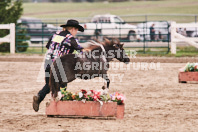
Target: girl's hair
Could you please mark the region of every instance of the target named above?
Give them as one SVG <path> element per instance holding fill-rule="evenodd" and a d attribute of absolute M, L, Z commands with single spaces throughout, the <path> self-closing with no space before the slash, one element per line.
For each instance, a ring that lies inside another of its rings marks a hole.
<path fill-rule="evenodd" d="M 63 31 L 66 31 L 66 27 L 63 27 Z"/>
<path fill-rule="evenodd" d="M 68 30 L 72 30 L 70 29 L 75 28 L 78 29 L 75 27 L 63 27 L 63 31 Z"/>

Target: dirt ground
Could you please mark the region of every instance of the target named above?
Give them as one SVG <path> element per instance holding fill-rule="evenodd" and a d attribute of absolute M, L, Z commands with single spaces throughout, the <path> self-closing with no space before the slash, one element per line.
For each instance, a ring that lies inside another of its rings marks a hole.
<path fill-rule="evenodd" d="M 115 70 L 111 69 L 108 73 L 111 74 L 123 76 L 121 81 L 119 77 L 109 78 L 114 81 L 111 81 L 109 93 L 117 91 L 124 94 L 126 96 L 125 107 L 125 114 L 124 119 L 110 120 L 82 119 L 60 118 L 50 118 L 45 115 L 45 107 L 50 98 L 49 94 L 41 104 L 39 112 L 35 112 L 32 108 L 32 98 L 43 86 L 45 82 L 38 82 L 37 79 L 42 64 L 43 56 L 0 56 L 0 132 L 21 131 L 51 131 L 62 132 L 75 131 L 99 132 L 97 131 L 106 132 L 133 132 L 146 131 L 151 132 L 158 131 L 173 132 L 184 131 L 186 132 L 198 130 L 198 84 L 193 84 L 189 83 L 185 84 L 178 83 L 178 69 L 184 66 L 187 61 L 197 61 L 197 58 L 154 58 L 148 57 L 133 59 L 131 60 L 137 63 L 140 62 L 148 62 L 149 66 L 153 62 L 158 63 L 156 62 L 161 62 L 156 70 L 151 70 L 139 69 L 131 65 L 130 70 L 128 69 Z M 68 85 L 68 90 L 75 92 L 83 88 L 88 90 L 101 88 L 104 82 L 82 81 L 80 82 L 73 82 Z"/>

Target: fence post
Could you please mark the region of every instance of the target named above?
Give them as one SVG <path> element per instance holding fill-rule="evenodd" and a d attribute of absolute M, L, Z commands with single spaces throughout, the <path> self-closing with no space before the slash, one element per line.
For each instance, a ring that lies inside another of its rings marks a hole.
<path fill-rule="evenodd" d="M 176 31 L 176 26 L 175 28 L 176 22 L 171 22 L 171 54 L 176 54 L 176 42 L 175 44 L 174 39 Z"/>
<path fill-rule="evenodd" d="M 16 24 L 12 23 L 10 25 L 10 52 L 11 54 L 15 54 L 15 25 Z"/>

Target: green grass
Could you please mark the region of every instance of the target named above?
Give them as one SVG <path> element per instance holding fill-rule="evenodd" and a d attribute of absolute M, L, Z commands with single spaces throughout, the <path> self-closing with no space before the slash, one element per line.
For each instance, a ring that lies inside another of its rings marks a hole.
<path fill-rule="evenodd" d="M 198 49 L 194 47 L 190 46 L 185 46 L 187 47 L 177 47 L 177 54 L 174 56 L 179 57 L 183 57 L 187 56 L 191 57 L 195 56 L 193 57 L 198 57 Z"/>
<path fill-rule="evenodd" d="M 171 54 L 171 52 L 167 53 L 168 49 L 169 48 L 145 48 L 145 53 L 143 48 L 125 48 L 126 52 L 126 53 L 130 53 L 127 51 L 131 50 L 135 50 L 137 53 L 136 57 L 137 56 L 157 56 L 161 57 L 159 56 L 172 57 L 198 57 L 198 49 L 194 47 L 190 46 L 186 46 L 188 47 L 177 47 L 177 54 L 175 55 Z"/>
<path fill-rule="evenodd" d="M 127 52 L 130 56 L 130 50 L 135 51 L 137 52 L 136 56 L 157 56 L 174 57 L 172 56 L 177 57 L 182 57 L 186 56 L 191 57 L 198 57 L 198 49 L 197 49 L 194 47 L 188 46 L 190 47 L 177 47 L 177 53 L 178 54 L 174 55 L 169 52 L 167 55 L 168 48 L 145 48 L 145 53 L 143 48 L 125 48 L 126 54 Z M 47 50 L 46 49 L 44 46 L 43 51 L 42 53 L 42 48 L 40 47 L 28 47 L 28 48 L 26 52 L 21 52 L 19 53 L 34 54 L 45 54 Z M 1 53 L 0 51 L 0 55 L 5 55 L 9 53 Z"/>
<path fill-rule="evenodd" d="M 6 56 L 10 55 L 10 52 L 0 52 L 0 56 Z"/>
<path fill-rule="evenodd" d="M 32 54 L 45 54 L 47 50 L 44 46 L 42 50 L 42 47 L 29 47 L 28 46 L 27 51 L 23 52 L 19 52 L 19 53 Z"/>
<path fill-rule="evenodd" d="M 148 14 L 198 14 L 198 10 L 197 9 L 198 5 L 198 1 L 196 0 L 164 0 L 160 1 L 135 1 L 107 3 L 102 2 L 88 3 L 87 2 L 81 3 L 73 3 L 69 2 L 59 3 L 25 3 L 23 4 L 24 10 L 24 14 L 22 15 L 28 17 L 47 18 L 62 18 L 87 17 L 91 17 L 96 14 L 104 14 L 109 13 L 117 15 L 127 15 Z M 190 22 L 194 21 L 194 17 L 189 17 L 184 19 L 179 16 L 170 17 L 156 16 L 155 16 L 147 18 L 150 20 L 155 20 L 160 18 L 162 20 L 166 19 L 169 20 L 179 21 L 186 22 Z M 137 22 L 137 20 L 141 21 L 145 19 L 144 17 L 131 17 L 130 19 L 131 21 L 136 20 Z"/>

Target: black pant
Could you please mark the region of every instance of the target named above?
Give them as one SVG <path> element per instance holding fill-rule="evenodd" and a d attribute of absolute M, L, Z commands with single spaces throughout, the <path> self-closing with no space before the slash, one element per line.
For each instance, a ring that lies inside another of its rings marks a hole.
<path fill-rule="evenodd" d="M 40 90 L 38 94 L 40 98 L 40 102 L 44 99 L 47 94 L 50 93 L 49 80 L 49 76 L 47 76 L 47 74 L 50 75 L 50 67 L 47 67 L 45 70 L 45 83 L 46 83 L 44 87 Z"/>
<path fill-rule="evenodd" d="M 150 37 L 150 41 L 155 41 L 155 34 L 151 34 Z"/>

